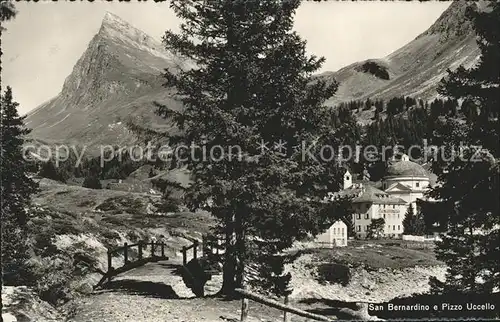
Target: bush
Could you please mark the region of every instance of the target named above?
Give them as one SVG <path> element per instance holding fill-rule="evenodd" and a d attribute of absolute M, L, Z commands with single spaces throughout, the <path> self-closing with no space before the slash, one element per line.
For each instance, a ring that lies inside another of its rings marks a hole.
<path fill-rule="evenodd" d="M 388 80 L 390 79 L 390 77 L 386 67 L 380 65 L 375 62 L 367 62 L 361 66 L 360 70 L 366 73 L 369 73 L 381 79 Z"/>
<path fill-rule="evenodd" d="M 61 182 L 66 183 L 69 177 L 67 173 L 61 169 L 56 168 L 56 167 L 52 161 L 53 160 L 49 160 L 48 162 L 43 163 L 38 174 L 42 177 L 45 178 Z"/>
<path fill-rule="evenodd" d="M 102 189 L 102 186 L 98 176 L 91 174 L 87 176 L 84 181 L 82 187 L 93 189 Z"/>
<path fill-rule="evenodd" d="M 320 264 L 318 267 L 319 281 L 325 283 L 323 282 L 336 283 L 340 284 L 343 286 L 347 286 L 351 279 L 351 273 L 349 268 L 347 265 L 343 264 L 327 263 L 329 264 Z"/>
<path fill-rule="evenodd" d="M 73 262 L 70 257 L 62 255 L 57 255 L 59 256 L 42 258 L 41 260 L 34 263 L 34 273 L 37 278 L 35 288 L 41 299 L 48 302 L 53 305 L 60 305 L 70 300 L 72 296 L 69 288 L 69 284 L 72 278 L 73 270 Z"/>
<path fill-rule="evenodd" d="M 105 200 L 98 206 L 97 205 L 96 210 L 107 211 L 116 211 L 116 213 L 121 213 L 119 212 L 125 211 L 132 214 L 139 213 L 143 209 L 144 205 L 140 199 L 136 199 L 132 197 L 124 196 L 119 196 L 115 197 L 112 197 Z"/>

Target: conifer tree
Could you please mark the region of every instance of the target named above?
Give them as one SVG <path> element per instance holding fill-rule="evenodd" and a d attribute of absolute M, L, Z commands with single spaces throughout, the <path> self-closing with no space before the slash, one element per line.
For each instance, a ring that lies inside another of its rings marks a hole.
<path fill-rule="evenodd" d="M 178 73 L 166 72 L 166 85 L 175 87 L 184 106 L 182 111 L 174 111 L 165 106 L 160 106 L 158 112 L 164 117 L 172 117 L 184 133 L 180 137 L 170 136 L 171 144 L 179 143 L 203 145 L 206 151 L 216 151 L 215 158 L 202 159 L 203 149 L 196 149 L 194 156 L 186 155 L 188 165 L 192 172 L 194 182 L 187 193 L 188 205 L 192 208 L 206 207 L 219 222 L 220 233 L 226 236 L 222 294 L 233 295 L 235 287 L 242 287 L 246 268 L 250 262 L 260 265 L 277 265 L 270 259 L 295 241 L 320 232 L 331 216 L 343 217 L 341 212 L 333 214 L 325 209 L 332 204 L 323 202 L 328 192 L 338 191 L 343 173 L 336 162 L 310 157 L 318 154 L 323 142 L 338 142 L 335 131 L 327 125 L 328 109 L 322 103 L 334 94 L 338 84 L 327 84 L 321 81 L 311 83 L 311 77 L 325 59 L 306 56 L 305 43 L 292 29 L 294 14 L 301 1 L 260 1 L 226 0 L 205 2 L 172 0 L 170 5 L 182 21 L 180 34 L 167 31 L 164 39 L 167 49 L 192 61 L 195 67 Z M 311 143 L 316 142 L 310 153 L 303 154 L 302 142 L 309 148 Z M 278 142 L 286 142 L 286 147 L 276 148 Z"/>
<path fill-rule="evenodd" d="M 30 196 L 38 190 L 38 186 L 27 174 L 28 161 L 24 159 L 22 152 L 22 146 L 24 142 L 24 138 L 30 131 L 23 126 L 24 117 L 20 117 L 17 110 L 18 104 L 13 99 L 11 87 L 7 87 L 6 91 L 0 96 L 1 108 L 0 141 L 1 142 L 0 169 L 1 193 L 1 233 L 2 245 L 1 257 L 3 282 L 10 284 L 22 284 L 30 277 L 27 263 L 28 255 L 28 230 L 27 225 L 29 218 L 28 208 L 30 204 Z"/>
<path fill-rule="evenodd" d="M 418 236 L 424 235 L 425 231 L 425 223 L 421 212 L 415 213 L 414 209 L 413 204 L 410 204 L 405 215 L 403 222 L 404 234 Z"/>
<path fill-rule="evenodd" d="M 384 218 L 376 218 L 378 219 L 373 219 L 367 228 L 367 238 L 370 239 L 378 239 L 382 237 L 383 237 L 384 233 L 385 222 Z"/>
<path fill-rule="evenodd" d="M 93 189 L 102 189 L 102 185 L 100 181 L 99 176 L 94 173 L 89 171 L 83 182 L 82 187 Z"/>
<path fill-rule="evenodd" d="M 481 54 L 478 64 L 470 69 L 460 67 L 455 71 L 448 71 L 447 77 L 442 82 L 439 91 L 442 95 L 455 100 L 465 99 L 474 105 L 478 113 L 475 117 L 468 117 L 466 125 L 451 118 L 437 126 L 433 143 L 444 147 L 448 154 L 446 159 L 439 158 L 433 162 L 433 169 L 441 183 L 431 191 L 431 196 L 443 201 L 448 219 L 448 230 L 442 237 L 436 248 L 437 258 L 445 262 L 449 268 L 444 284 L 433 281 L 432 290 L 437 293 L 459 292 L 464 293 L 489 293 L 500 287 L 500 248 L 499 177 L 500 173 L 499 160 L 500 156 L 498 111 L 500 106 L 500 34 L 497 29 L 500 24 L 500 2 L 490 2 L 488 10 L 480 11 L 472 6 L 468 13 L 478 36 L 478 44 Z M 470 148 L 456 153 L 454 158 L 450 158 L 450 151 L 462 143 Z"/>
<path fill-rule="evenodd" d="M 412 204 L 410 204 L 405 214 L 404 221 L 403 219 L 403 224 L 404 234 L 409 235 L 413 235 L 414 233 L 414 229 L 415 215 Z"/>
<path fill-rule="evenodd" d="M 56 167 L 55 162 L 52 160 L 48 160 L 47 162 L 43 163 L 38 174 L 42 177 L 61 182 L 66 183 L 68 176 L 62 169 Z"/>

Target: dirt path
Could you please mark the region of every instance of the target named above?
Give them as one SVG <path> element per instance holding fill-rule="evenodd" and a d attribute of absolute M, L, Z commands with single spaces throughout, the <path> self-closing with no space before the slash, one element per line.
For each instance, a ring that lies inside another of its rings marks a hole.
<path fill-rule="evenodd" d="M 68 320 L 75 322 L 88 322 L 92 321 L 107 322 L 150 322 L 164 322 L 233 321 L 239 321 L 241 301 L 225 301 L 215 298 L 195 298 L 193 293 L 183 284 L 182 277 L 176 274 L 176 270 L 181 264 L 179 257 L 165 262 L 151 263 L 125 273 L 115 278 L 105 290 L 101 290 L 81 300 L 78 304 L 79 308 L 75 316 Z M 282 318 L 281 312 L 260 305 L 256 303 L 251 303 L 249 322 L 278 321 Z M 214 276 L 213 280 L 208 282 L 206 288 L 206 293 L 210 294 L 215 292 L 220 281 L 220 276 Z M 305 321 L 302 319 L 293 319 L 292 321 Z"/>

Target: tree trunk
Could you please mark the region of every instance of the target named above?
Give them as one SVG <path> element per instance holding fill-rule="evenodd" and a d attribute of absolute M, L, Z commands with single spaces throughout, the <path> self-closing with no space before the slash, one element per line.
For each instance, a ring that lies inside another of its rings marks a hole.
<path fill-rule="evenodd" d="M 223 268 L 223 284 L 221 290 L 218 294 L 222 296 L 230 297 L 234 297 L 236 294 L 235 290 L 236 286 L 235 275 L 236 277 L 236 260 L 235 235 L 234 228 L 235 218 L 234 214 L 229 214 L 226 218 L 225 228 L 225 232 L 226 246 L 224 257 L 225 257 Z"/>
<path fill-rule="evenodd" d="M 238 213 L 236 217 L 235 223 L 236 243 L 235 247 L 237 256 L 235 281 L 236 287 L 244 289 L 244 274 L 246 262 L 246 251 L 245 236 L 243 220 L 244 219 L 242 214 Z"/>

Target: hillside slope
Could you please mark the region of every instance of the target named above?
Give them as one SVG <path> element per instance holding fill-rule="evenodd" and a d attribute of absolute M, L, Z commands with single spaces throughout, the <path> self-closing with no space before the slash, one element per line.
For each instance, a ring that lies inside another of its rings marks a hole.
<path fill-rule="evenodd" d="M 434 99 L 437 95 L 436 89 L 438 83 L 446 74 L 447 68 L 454 69 L 461 65 L 469 67 L 476 63 L 480 53 L 475 40 L 475 33 L 471 23 L 466 17 L 467 6 L 476 5 L 472 2 L 454 1 L 430 28 L 406 45 L 387 56 L 379 59 L 372 59 L 352 64 L 337 71 L 324 73 L 318 76 L 327 80 L 336 79 L 340 84 L 337 94 L 328 101 L 329 105 L 356 99 L 377 98 L 388 99 L 397 96 L 410 96 L 427 100 Z M 484 2 L 478 3 L 480 8 L 484 7 Z"/>

